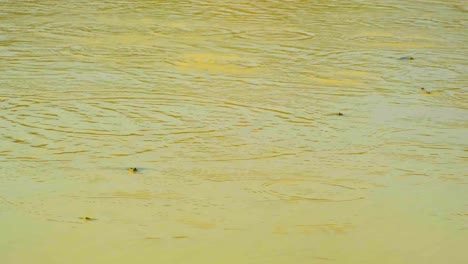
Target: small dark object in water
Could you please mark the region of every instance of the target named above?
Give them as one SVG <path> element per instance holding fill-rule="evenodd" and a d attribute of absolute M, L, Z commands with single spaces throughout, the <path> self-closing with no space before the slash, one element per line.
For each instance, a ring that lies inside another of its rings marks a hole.
<path fill-rule="evenodd" d="M 399 60 L 414 60 L 414 57 L 410 56 L 403 56 L 405 57 L 400 57 Z"/>
<path fill-rule="evenodd" d="M 431 94 L 431 92 L 426 90 L 423 86 L 422 88 L 421 86 L 420 91 L 426 94 Z"/>
<path fill-rule="evenodd" d="M 337 115 L 339 116 L 343 116 L 344 114 L 340 112 L 339 111 Z"/>
<path fill-rule="evenodd" d="M 97 219 L 85 216 L 86 217 L 80 217 L 79 219 L 86 221 L 90 221 L 97 220 Z"/>
<path fill-rule="evenodd" d="M 130 168 L 127 170 L 131 173 L 135 173 L 138 172 L 138 169 L 136 168 Z"/>

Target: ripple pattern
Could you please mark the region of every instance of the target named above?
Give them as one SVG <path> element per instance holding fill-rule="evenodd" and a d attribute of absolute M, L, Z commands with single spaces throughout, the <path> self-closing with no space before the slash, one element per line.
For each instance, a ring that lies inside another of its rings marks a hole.
<path fill-rule="evenodd" d="M 76 236 L 83 237 L 83 229 L 95 236 L 101 235 L 109 248 L 133 247 L 129 253 L 147 258 L 140 250 L 152 252 L 156 244 L 185 250 L 194 245 L 224 241 L 219 247 L 238 249 L 237 256 L 247 256 L 260 263 L 302 263 L 306 260 L 365 263 L 395 250 L 387 245 L 400 245 L 408 249 L 394 263 L 444 262 L 465 239 L 449 241 L 440 249 L 440 237 L 450 237 L 464 229 L 466 192 L 467 100 L 466 9 L 454 1 L 376 1 L 371 5 L 359 0 L 304 1 L 300 0 L 232 1 L 203 0 L 181 1 L 118 0 L 114 1 L 0 1 L 0 202 L 10 223 L 36 226 L 54 231 L 74 228 Z M 376 242 L 368 248 L 372 255 L 363 260 L 358 247 L 343 235 Z M 413 259 L 428 250 L 442 253 L 440 259 Z M 8 242 L 25 240 L 0 225 L 0 233 L 9 233 Z M 127 241 L 118 245 L 106 232 Z M 403 241 L 399 234 L 414 234 L 411 239 Z M 128 174 L 128 168 L 138 168 L 138 173 Z M 212 248 L 200 255 L 213 256 Z M 310 245 L 321 245 L 319 253 Z M 55 241 L 64 241 L 63 237 L 51 237 Z M 16 259 L 10 263 L 31 263 Z"/>

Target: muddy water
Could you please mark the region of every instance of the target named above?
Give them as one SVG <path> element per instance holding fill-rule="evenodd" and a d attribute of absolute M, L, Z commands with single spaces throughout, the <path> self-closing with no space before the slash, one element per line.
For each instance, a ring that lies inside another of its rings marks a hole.
<path fill-rule="evenodd" d="M 403 263 L 463 263 L 466 259 L 468 200 L 466 164 L 467 160 L 467 7 L 460 1 L 378 1 L 372 4 L 362 1 L 31 1 L 0 1 L 0 263 Z M 128 174 L 127 167 L 138 167 L 137 174 Z M 413 60 L 397 59 L 412 55 Z"/>

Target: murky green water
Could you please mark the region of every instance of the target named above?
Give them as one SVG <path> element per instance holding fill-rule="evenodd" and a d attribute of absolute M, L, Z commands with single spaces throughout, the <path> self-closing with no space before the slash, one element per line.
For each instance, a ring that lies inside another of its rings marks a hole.
<path fill-rule="evenodd" d="M 468 203 L 467 176 L 468 119 L 467 86 L 467 6 L 461 1 L 257 1 L 0 1 L 0 263 L 297 263 L 466 263 Z M 127 167 L 138 167 L 137 174 L 128 174 Z M 412 56 L 415 60 L 398 60 L 404 56 Z"/>

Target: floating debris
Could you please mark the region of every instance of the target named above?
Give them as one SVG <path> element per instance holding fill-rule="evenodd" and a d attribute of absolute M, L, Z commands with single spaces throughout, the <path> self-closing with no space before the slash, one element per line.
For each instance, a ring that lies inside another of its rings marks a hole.
<path fill-rule="evenodd" d="M 340 112 L 338 112 L 337 115 L 340 116 L 344 116 L 344 114 Z"/>
<path fill-rule="evenodd" d="M 162 239 L 159 237 L 146 237 L 143 239 L 151 240 Z"/>
<path fill-rule="evenodd" d="M 422 93 L 427 94 L 431 94 L 431 92 L 426 90 L 424 87 L 421 87 L 420 90 Z"/>
<path fill-rule="evenodd" d="M 138 172 L 138 169 L 136 168 L 128 168 L 129 173 L 134 174 Z"/>
<path fill-rule="evenodd" d="M 405 57 L 400 57 L 399 60 L 414 60 L 414 57 L 410 56 L 403 56 Z"/>
<path fill-rule="evenodd" d="M 94 221 L 98 219 L 94 218 L 93 218 L 85 216 L 86 217 L 79 217 L 79 219 L 86 221 Z"/>

